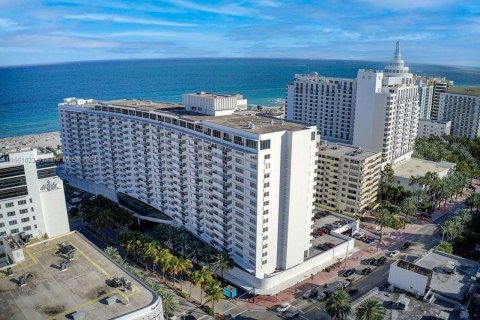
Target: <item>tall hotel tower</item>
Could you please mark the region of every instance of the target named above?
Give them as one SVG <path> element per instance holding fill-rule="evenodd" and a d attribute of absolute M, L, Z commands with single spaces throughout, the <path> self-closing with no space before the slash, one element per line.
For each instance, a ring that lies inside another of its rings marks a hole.
<path fill-rule="evenodd" d="M 353 136 L 353 126 L 355 107 L 355 90 L 356 88 L 355 79 L 350 79 L 323 77 L 315 73 L 305 75 L 297 74 L 293 82 L 287 85 L 286 90 L 286 119 L 311 125 L 316 125 L 319 132 L 323 139 L 340 142 L 351 143 Z"/>
<path fill-rule="evenodd" d="M 59 105 L 61 132 L 67 178 L 74 186 L 117 200 L 118 194 L 124 194 L 150 205 L 166 214 L 201 239 L 230 254 L 236 263 L 247 273 L 242 283 L 259 288 L 261 279 L 301 264 L 309 257 L 314 197 L 315 164 L 317 149 L 316 128 L 277 119 L 267 118 L 245 110 L 246 101 L 239 95 L 220 95 L 200 92 L 183 95 L 183 105 L 139 100 L 98 101 L 69 98 Z"/>
<path fill-rule="evenodd" d="M 357 77 L 356 99 L 353 144 L 360 147 L 371 150 L 381 151 L 383 162 L 394 165 L 409 159 L 413 152 L 415 139 L 417 134 L 419 115 L 419 97 L 418 88 L 412 75 L 402 59 L 398 42 L 397 43 L 393 61 L 385 67 L 384 71 L 366 70 L 359 70 Z"/>

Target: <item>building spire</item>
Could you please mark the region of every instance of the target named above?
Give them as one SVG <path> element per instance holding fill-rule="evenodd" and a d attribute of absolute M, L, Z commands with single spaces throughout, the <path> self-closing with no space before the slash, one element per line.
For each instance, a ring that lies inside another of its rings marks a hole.
<path fill-rule="evenodd" d="M 401 56 L 399 42 L 398 40 L 396 43 L 396 49 L 394 55 L 394 60 L 396 61 L 401 60 Z"/>

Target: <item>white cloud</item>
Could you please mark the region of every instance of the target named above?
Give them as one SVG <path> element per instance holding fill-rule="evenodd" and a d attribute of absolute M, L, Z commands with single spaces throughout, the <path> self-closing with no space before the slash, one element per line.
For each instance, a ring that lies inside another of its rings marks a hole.
<path fill-rule="evenodd" d="M 70 14 L 63 17 L 65 19 L 73 20 L 96 21 L 100 21 L 122 23 L 134 24 L 153 25 L 170 26 L 177 27 L 188 27 L 195 26 L 195 24 L 175 22 L 158 19 L 151 19 L 135 18 L 116 15 L 106 14 Z"/>
<path fill-rule="evenodd" d="M 239 16 L 255 18 L 271 19 L 271 17 L 262 14 L 255 9 L 248 8 L 234 4 L 220 4 L 212 6 L 192 2 L 184 0 L 170 0 L 169 3 L 179 7 L 204 12 L 212 13 L 222 15 Z"/>
<path fill-rule="evenodd" d="M 16 22 L 6 18 L 1 18 L 0 16 L 0 31 L 14 31 L 18 30 L 27 29 L 23 26 L 22 26 Z"/>

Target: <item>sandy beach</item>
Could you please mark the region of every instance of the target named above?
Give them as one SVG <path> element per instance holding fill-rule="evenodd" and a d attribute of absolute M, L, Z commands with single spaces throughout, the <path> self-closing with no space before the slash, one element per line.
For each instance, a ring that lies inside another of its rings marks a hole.
<path fill-rule="evenodd" d="M 48 132 L 50 133 L 45 133 L 30 135 L 13 137 L 9 137 L 0 139 L 0 152 L 10 150 L 14 150 L 28 148 L 33 147 L 42 148 L 51 147 L 55 149 L 61 145 L 60 132 Z"/>

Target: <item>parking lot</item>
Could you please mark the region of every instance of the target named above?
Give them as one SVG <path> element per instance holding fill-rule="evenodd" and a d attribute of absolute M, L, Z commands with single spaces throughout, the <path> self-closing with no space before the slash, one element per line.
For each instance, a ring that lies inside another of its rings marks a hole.
<path fill-rule="evenodd" d="M 312 230 L 315 234 L 313 240 L 312 245 L 313 243 L 312 249 L 318 252 L 322 252 L 327 250 L 331 248 L 325 247 L 325 243 L 332 248 L 344 242 L 345 240 L 331 233 L 341 227 L 351 223 L 354 221 L 339 217 L 327 212 L 317 211 L 314 224 Z M 322 245 L 324 247 L 322 250 Z"/>

